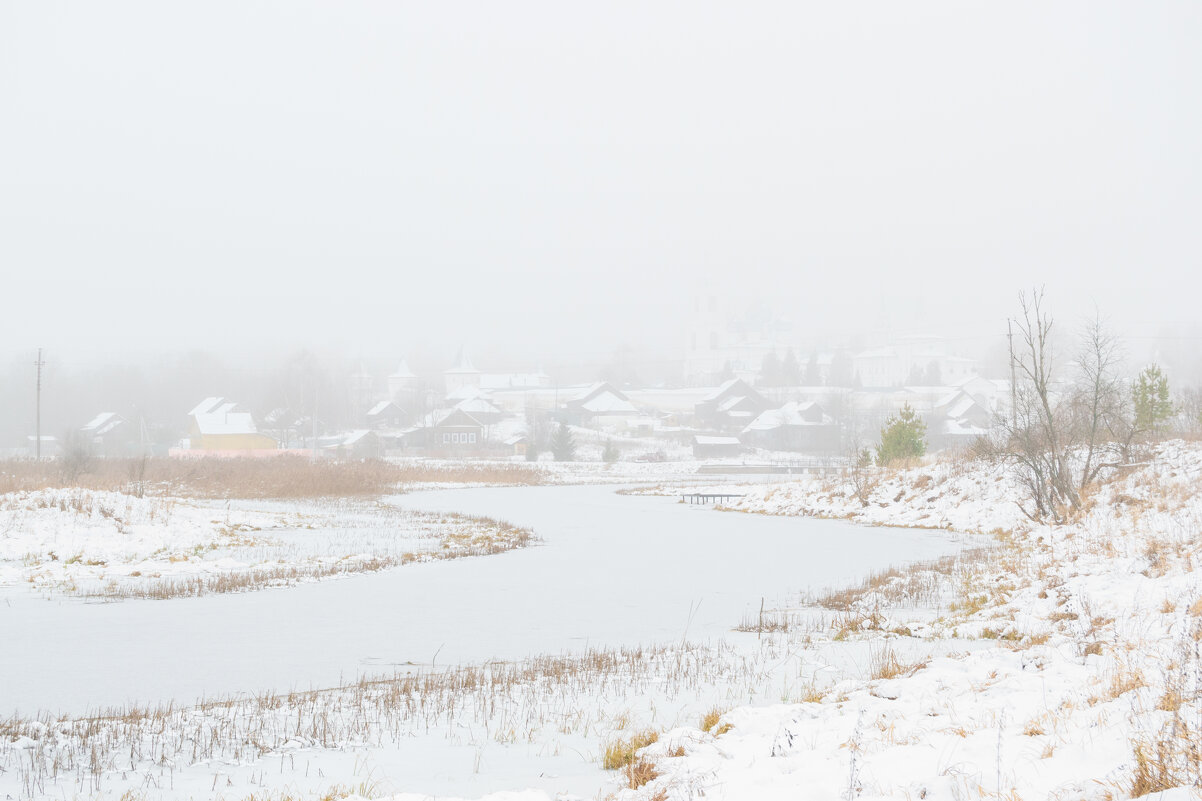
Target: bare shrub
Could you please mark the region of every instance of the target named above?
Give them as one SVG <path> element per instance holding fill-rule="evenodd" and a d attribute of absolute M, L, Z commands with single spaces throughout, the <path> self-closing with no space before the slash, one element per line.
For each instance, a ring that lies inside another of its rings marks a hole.
<path fill-rule="evenodd" d="M 999 421 L 1006 436 L 1006 453 L 1027 496 L 1023 511 L 1032 519 L 1062 522 L 1081 505 L 1082 492 L 1097 479 L 1103 469 L 1130 461 L 1130 447 L 1135 434 L 1128 401 L 1117 372 L 1121 359 L 1121 346 L 1098 319 L 1087 326 L 1075 364 L 1076 378 L 1069 382 L 1059 376 L 1053 341 L 1053 319 L 1044 307 L 1042 290 L 1019 295 L 1021 314 L 1015 321 L 1018 342 L 1011 352 L 1011 368 L 1015 378 L 1009 419 Z"/>

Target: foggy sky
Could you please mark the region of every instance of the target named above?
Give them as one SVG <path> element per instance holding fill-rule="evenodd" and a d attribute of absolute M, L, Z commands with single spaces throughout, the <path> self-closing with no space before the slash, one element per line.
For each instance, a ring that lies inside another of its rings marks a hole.
<path fill-rule="evenodd" d="M 1202 7 L 1195 3 L 623 3 L 151 2 L 0 2 L 0 264 L 4 302 L 0 346 L 7 355 L 37 347 L 104 355 L 205 347 L 228 352 L 306 344 L 401 356 L 415 342 L 444 341 L 546 356 L 640 342 L 677 343 L 694 289 L 769 299 L 807 334 L 892 328 L 997 333 L 1020 288 L 1043 283 L 1060 314 L 1077 315 L 1096 305 L 1130 329 L 1152 333 L 1166 321 L 1197 322 L 1202 266 Z"/>

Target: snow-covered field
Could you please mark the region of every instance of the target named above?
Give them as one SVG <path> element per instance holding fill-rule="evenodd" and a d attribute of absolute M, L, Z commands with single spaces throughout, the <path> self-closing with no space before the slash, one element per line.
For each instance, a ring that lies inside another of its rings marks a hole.
<path fill-rule="evenodd" d="M 425 514 L 374 501 L 211 502 L 66 488 L 0 495 L 0 587 L 26 587 L 38 591 L 117 599 L 136 597 L 159 598 L 246 590 L 382 569 L 415 561 L 500 552 L 529 543 L 531 532 L 501 522 L 449 514 Z"/>
<path fill-rule="evenodd" d="M 998 548 L 958 567 L 934 566 L 866 582 L 861 591 L 818 599 L 839 613 L 824 625 L 806 625 L 813 613 L 783 611 L 770 619 L 798 627 L 786 640 L 876 642 L 889 649 L 918 638 L 928 641 L 994 640 L 997 647 L 915 662 L 883 650 L 866 677 L 849 677 L 815 691 L 808 703 L 734 709 L 722 718 L 732 729 L 715 740 L 688 729 L 668 732 L 644 752 L 658 776 L 640 788 L 623 791 L 618 798 L 690 798 L 703 789 L 707 798 L 1125 798 L 1176 787 L 1163 798 L 1197 797 L 1202 775 L 1202 448 L 1171 442 L 1159 448 L 1151 461 L 1097 488 L 1076 520 L 1062 526 L 1037 525 L 1018 512 L 1019 490 L 1000 468 L 948 462 L 886 475 L 866 490 L 847 481 L 813 478 L 776 487 L 743 487 L 734 507 L 747 512 L 843 517 L 863 522 L 958 528 L 996 534 Z"/>
<path fill-rule="evenodd" d="M 1202 771 L 1202 446 L 1174 442 L 1090 492 L 1085 508 L 1064 526 L 1036 524 L 1020 513 L 1020 489 L 1000 466 L 949 461 L 852 479 L 814 476 L 775 484 L 714 484 L 742 497 L 720 511 L 667 504 L 682 521 L 786 521 L 801 516 L 980 533 L 982 546 L 901 568 L 876 558 L 888 537 L 913 536 L 883 528 L 879 544 L 862 546 L 863 583 L 848 588 L 797 579 L 798 597 L 744 613 L 725 642 L 619 649 L 424 671 L 317 692 L 271 694 L 93 719 L 11 720 L 0 731 L 0 790 L 16 797 L 228 798 L 345 796 L 533 801 L 604 796 L 624 800 L 893 798 L 1120 799 L 1173 788 L 1161 798 L 1195 798 Z M 654 567 L 611 579 L 650 604 L 662 604 L 651 576 L 702 570 L 705 562 L 670 558 L 680 547 L 674 539 L 645 554 L 623 545 L 621 551 Z M 625 752 L 626 768 L 603 771 L 605 754 Z M 463 496 L 495 507 L 499 490 Z M 688 533 L 698 550 L 710 554 L 715 540 Z M 738 570 L 731 551 L 716 557 L 719 569 Z M 579 513 L 596 518 L 602 508 L 585 501 Z M 531 488 L 532 498 L 566 488 Z M 782 558 L 803 567 L 801 553 Z M 552 534 L 544 552 L 560 547 Z"/>

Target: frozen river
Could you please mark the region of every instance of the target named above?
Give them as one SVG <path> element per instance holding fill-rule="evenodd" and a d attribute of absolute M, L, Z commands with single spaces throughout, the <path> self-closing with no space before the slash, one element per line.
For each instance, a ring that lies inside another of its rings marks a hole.
<path fill-rule="evenodd" d="M 679 504 L 674 498 L 623 496 L 604 486 L 447 489 L 400 496 L 393 501 L 406 508 L 485 515 L 532 527 L 544 542 L 538 546 L 493 556 L 411 565 L 385 572 L 261 592 L 171 600 L 104 603 L 44 599 L 15 590 L 0 597 L 0 715 L 47 710 L 72 713 L 130 702 L 182 702 L 234 693 L 329 686 L 365 674 L 389 673 L 413 665 L 444 665 L 581 650 L 587 647 L 721 638 L 765 597 L 769 607 L 807 589 L 849 582 L 875 569 L 948 553 L 959 545 L 949 534 L 861 527 L 838 521 L 725 513 Z"/>

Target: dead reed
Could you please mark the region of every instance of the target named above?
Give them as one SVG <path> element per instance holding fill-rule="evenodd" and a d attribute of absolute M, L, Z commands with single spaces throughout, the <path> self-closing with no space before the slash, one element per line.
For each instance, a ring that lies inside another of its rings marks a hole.
<path fill-rule="evenodd" d="M 0 718 L 0 771 L 19 778 L 23 798 L 48 794 L 87 798 L 118 776 L 156 776 L 207 760 L 246 765 L 284 747 L 350 748 L 402 743 L 424 733 L 475 731 L 479 737 L 501 743 L 532 742 L 539 732 L 606 734 L 612 731 L 612 708 L 655 690 L 671 696 L 713 686 L 739 687 L 766 680 L 763 668 L 721 644 L 714 646 L 687 645 L 588 651 L 577 656 L 540 656 L 517 662 L 492 662 L 475 666 L 417 670 L 381 679 L 364 679 L 337 687 L 307 691 L 232 697 L 206 701 L 192 707 L 165 706 L 106 709 L 82 717 Z M 655 739 L 641 734 L 624 742 L 621 768 L 638 762 L 633 753 Z M 631 775 L 647 776 L 640 766 Z"/>
<path fill-rule="evenodd" d="M 87 471 L 69 481 L 55 461 L 7 460 L 0 463 L 0 494 L 70 486 L 96 490 L 126 492 L 130 494 L 202 498 L 281 498 L 358 497 L 399 491 L 407 485 L 425 483 L 452 483 L 528 485 L 542 484 L 545 476 L 538 469 L 522 465 L 468 463 L 431 465 L 416 463 L 399 464 L 378 460 L 311 460 L 300 455 L 291 454 L 260 458 L 166 458 L 93 460 Z"/>
<path fill-rule="evenodd" d="M 245 569 L 169 577 L 137 577 L 136 581 L 111 581 L 103 585 L 75 584 L 65 587 L 70 594 L 108 600 L 148 599 L 157 600 L 251 591 L 343 576 L 375 572 L 416 562 L 438 561 L 497 554 L 531 545 L 538 540 L 532 530 L 489 518 L 454 514 L 413 513 L 416 518 L 437 518 L 438 522 L 448 526 L 438 539 L 439 547 L 431 550 L 365 555 L 350 555 L 331 561 L 306 561 L 290 564 L 273 563 L 253 565 Z"/>

